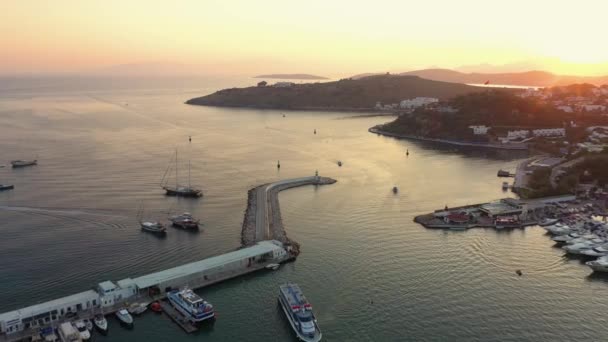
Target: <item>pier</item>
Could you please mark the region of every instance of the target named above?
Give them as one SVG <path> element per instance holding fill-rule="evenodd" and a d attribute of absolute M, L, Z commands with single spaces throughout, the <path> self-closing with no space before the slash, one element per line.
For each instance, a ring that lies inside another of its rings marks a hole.
<path fill-rule="evenodd" d="M 190 321 L 186 320 L 180 313 L 171 306 L 171 304 L 163 300 L 159 302 L 164 313 L 168 316 L 179 326 L 187 333 L 192 333 L 197 331 L 197 327 L 193 325 Z"/>

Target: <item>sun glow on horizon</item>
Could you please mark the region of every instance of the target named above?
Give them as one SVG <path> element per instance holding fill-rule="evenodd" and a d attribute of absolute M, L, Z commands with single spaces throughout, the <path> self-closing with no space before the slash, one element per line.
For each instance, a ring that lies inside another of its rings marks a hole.
<path fill-rule="evenodd" d="M 380 0 L 371 4 L 340 0 L 331 1 L 311 0 L 304 3 L 275 0 L 260 2 L 199 0 L 158 1 L 142 0 L 122 1 L 114 0 L 100 1 L 59 0 L 51 2 L 23 0 L 0 2 L 0 10 L 5 15 L 0 24 L 0 73 L 81 71 L 106 67 L 111 65 L 164 60 L 196 67 L 203 71 L 215 73 L 219 71 L 237 73 L 295 72 L 319 73 L 330 76 L 379 71 L 403 71 L 434 66 L 446 68 L 480 64 L 507 65 L 515 63 L 524 68 L 542 69 L 559 73 L 595 75 L 608 73 L 608 46 L 604 44 L 604 13 L 608 12 L 608 3 L 600 0 L 582 0 L 574 4 L 544 0 L 534 1 L 514 0 L 507 3 L 482 0 L 462 0 L 458 2 L 437 0 L 415 0 L 407 2 L 395 0 Z"/>

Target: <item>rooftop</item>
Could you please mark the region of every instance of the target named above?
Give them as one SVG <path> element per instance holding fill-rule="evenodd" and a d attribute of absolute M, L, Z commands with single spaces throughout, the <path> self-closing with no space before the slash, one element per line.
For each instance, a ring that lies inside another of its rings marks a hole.
<path fill-rule="evenodd" d="M 106 292 L 114 290 L 116 287 L 116 285 L 111 281 L 105 281 L 100 283 L 99 282 L 98 287 L 104 292 Z"/>
<path fill-rule="evenodd" d="M 97 292 L 93 290 L 89 290 L 83 292 L 45 302 L 20 309 L 0 314 L 0 321 L 7 321 L 20 318 L 21 317 L 27 317 L 36 315 L 54 310 L 57 310 L 61 307 L 71 305 L 96 299 L 98 300 L 99 296 Z"/>
<path fill-rule="evenodd" d="M 256 245 L 238 250 L 228 253 L 198 261 L 179 266 L 169 269 L 146 275 L 132 279 L 139 289 L 143 289 L 182 277 L 212 269 L 233 262 L 264 254 L 269 253 L 282 248 L 277 241 L 259 241 Z"/>

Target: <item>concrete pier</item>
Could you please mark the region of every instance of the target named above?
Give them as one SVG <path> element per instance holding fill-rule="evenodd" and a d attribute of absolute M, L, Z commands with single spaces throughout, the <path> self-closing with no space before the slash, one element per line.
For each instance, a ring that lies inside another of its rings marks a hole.
<path fill-rule="evenodd" d="M 256 243 L 256 242 L 270 239 L 279 241 L 289 245 L 296 245 L 298 244 L 288 238 L 282 223 L 278 198 L 279 192 L 288 189 L 308 185 L 321 185 L 332 184 L 337 181 L 331 178 L 316 176 L 306 177 L 283 180 L 277 182 L 264 184 L 249 190 L 248 195 L 248 205 L 246 210 L 242 227 L 242 236 L 241 240 L 243 246 L 248 246 Z"/>

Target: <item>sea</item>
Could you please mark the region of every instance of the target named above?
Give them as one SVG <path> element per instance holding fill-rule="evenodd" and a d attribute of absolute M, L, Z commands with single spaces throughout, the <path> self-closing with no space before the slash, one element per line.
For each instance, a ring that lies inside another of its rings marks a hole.
<path fill-rule="evenodd" d="M 539 227 L 498 231 L 487 229 L 452 231 L 427 229 L 413 222 L 414 216 L 445 207 L 472 204 L 515 196 L 502 190 L 498 169 L 513 170 L 526 153 L 465 148 L 379 136 L 368 132 L 368 128 L 395 119 L 390 116 L 370 116 L 359 113 L 221 108 L 186 105 L 185 101 L 223 88 L 254 85 L 258 80 L 249 77 L 155 78 L 16 77 L 0 79 L 0 166 L 0 183 L 15 184 L 15 190 L 0 192 L 0 313 L 93 288 L 99 282 L 143 275 L 238 249 L 248 188 L 281 179 L 318 174 L 338 179 L 334 185 L 289 189 L 279 196 L 286 234 L 300 243 L 302 252 L 297 261 L 282 266 L 278 271 L 254 273 L 196 291 L 216 308 L 217 320 L 194 334 L 186 334 L 166 316 L 148 313 L 136 318 L 133 330 L 124 329 L 110 316 L 108 336 L 94 335 L 94 341 L 295 341 L 295 337 L 277 302 L 279 284 L 297 282 L 312 304 L 325 341 L 540 341 L 607 340 L 608 278 L 592 273 L 582 259 L 567 257 Z M 205 224 L 197 233 L 170 228 L 165 239 L 140 231 L 136 217 L 142 207 L 144 218 L 162 220 L 172 213 L 191 212 Z M 180 181 L 187 182 L 189 163 L 191 183 L 205 190 L 202 199 L 166 198 L 159 184 L 177 148 Z M 39 165 L 11 170 L 9 160 L 37 158 Z"/>

